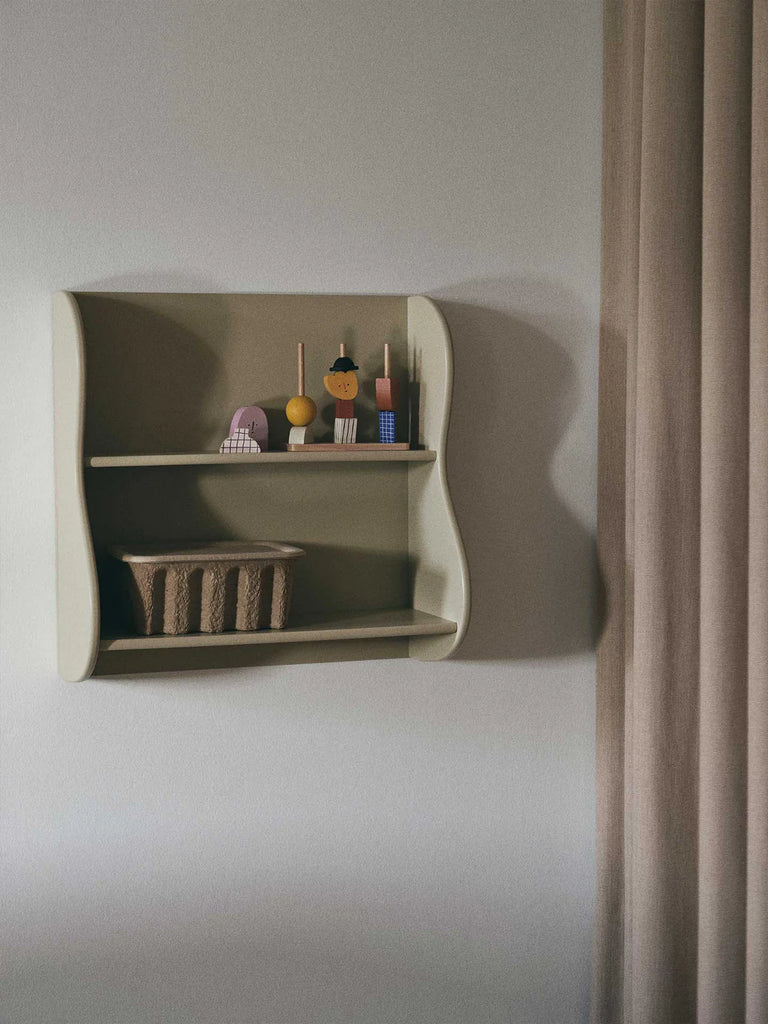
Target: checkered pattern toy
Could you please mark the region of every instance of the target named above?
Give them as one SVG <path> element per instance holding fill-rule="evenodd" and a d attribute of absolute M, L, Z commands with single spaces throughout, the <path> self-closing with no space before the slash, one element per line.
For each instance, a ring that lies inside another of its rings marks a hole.
<path fill-rule="evenodd" d="M 252 438 L 248 428 L 236 428 L 231 435 L 224 440 L 220 447 L 220 453 L 224 454 L 237 453 L 258 453 L 262 451 L 261 447 L 257 441 Z"/>
<path fill-rule="evenodd" d="M 380 443 L 395 443 L 395 411 L 379 410 L 379 437 Z"/>

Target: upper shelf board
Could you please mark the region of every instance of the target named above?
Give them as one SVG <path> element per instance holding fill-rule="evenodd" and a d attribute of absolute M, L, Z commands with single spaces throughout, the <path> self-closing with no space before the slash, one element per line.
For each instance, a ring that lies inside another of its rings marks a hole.
<path fill-rule="evenodd" d="M 134 454 L 86 456 L 84 460 L 86 468 L 104 468 L 166 466 L 262 464 L 282 464 L 344 462 L 435 462 L 437 452 L 429 450 L 362 451 L 289 452 L 276 452 L 221 454 L 214 452 Z"/>

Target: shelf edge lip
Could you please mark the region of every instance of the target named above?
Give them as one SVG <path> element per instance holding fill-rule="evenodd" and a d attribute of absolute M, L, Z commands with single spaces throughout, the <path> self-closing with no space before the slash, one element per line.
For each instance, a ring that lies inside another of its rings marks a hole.
<path fill-rule="evenodd" d="M 284 630 L 265 630 L 253 632 L 228 631 L 221 633 L 204 634 L 196 633 L 175 635 L 165 634 L 155 634 L 148 636 L 103 636 L 99 645 L 99 651 L 174 649 L 196 647 L 240 646 L 349 640 L 380 639 L 419 636 L 446 635 L 455 633 L 459 627 L 456 622 L 431 615 L 431 622 L 350 626 L 318 625 L 289 626 Z"/>
<path fill-rule="evenodd" d="M 433 450 L 421 449 L 389 452 L 370 451 L 352 452 L 317 452 L 309 454 L 290 452 L 268 452 L 256 454 L 221 454 L 213 452 L 187 453 L 156 453 L 116 455 L 93 455 L 84 457 L 84 465 L 86 469 L 109 468 L 129 468 L 163 466 L 208 465 L 251 465 L 264 464 L 279 465 L 336 462 L 434 462 L 438 454 Z"/>

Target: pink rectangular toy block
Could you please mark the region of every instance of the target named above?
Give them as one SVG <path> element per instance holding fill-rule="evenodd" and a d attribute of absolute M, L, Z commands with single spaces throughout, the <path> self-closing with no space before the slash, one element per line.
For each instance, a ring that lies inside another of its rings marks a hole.
<path fill-rule="evenodd" d="M 399 407 L 399 379 L 395 378 L 376 378 L 376 403 L 379 411 L 397 411 Z"/>

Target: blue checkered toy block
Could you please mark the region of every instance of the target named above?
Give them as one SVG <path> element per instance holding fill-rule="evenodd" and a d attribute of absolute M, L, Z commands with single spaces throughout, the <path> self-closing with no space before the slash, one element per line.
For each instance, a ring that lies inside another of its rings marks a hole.
<path fill-rule="evenodd" d="M 395 411 L 379 411 L 379 425 L 380 443 L 395 443 Z"/>

